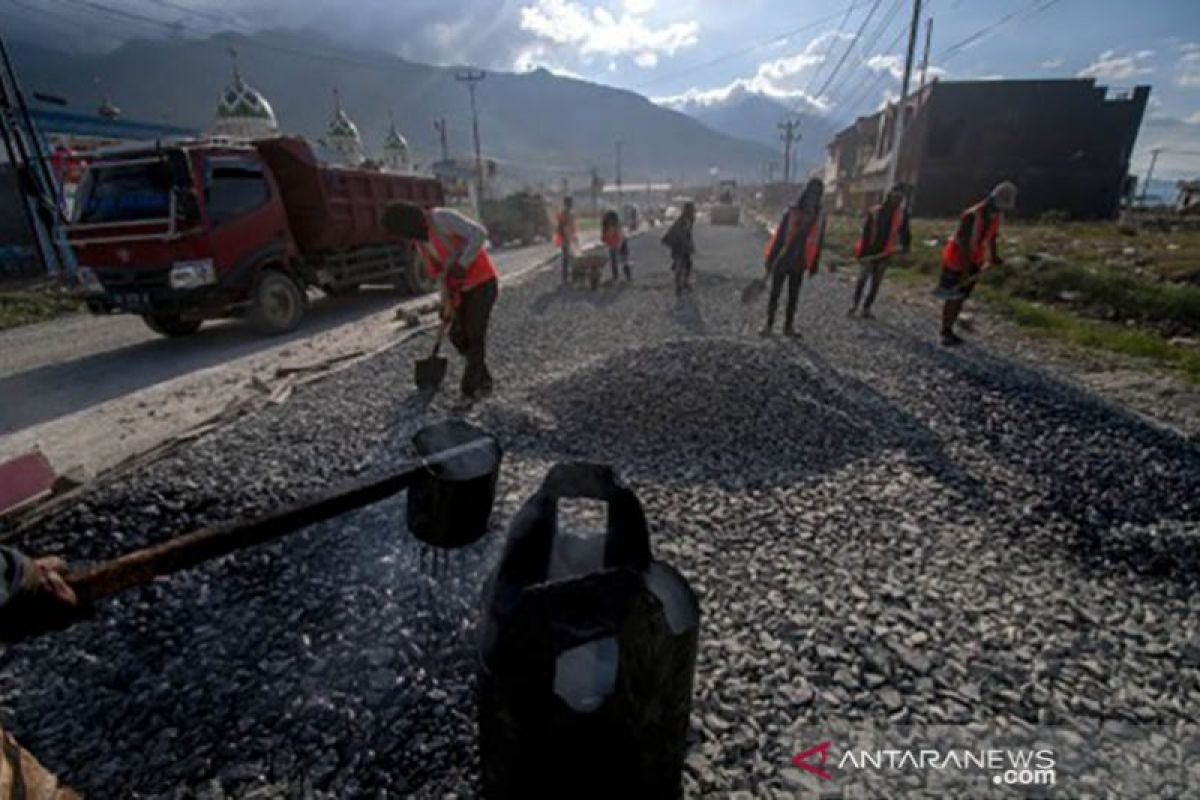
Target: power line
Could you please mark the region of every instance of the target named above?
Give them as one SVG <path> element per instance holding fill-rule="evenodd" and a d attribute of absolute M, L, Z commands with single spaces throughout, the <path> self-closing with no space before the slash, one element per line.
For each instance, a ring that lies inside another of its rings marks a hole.
<path fill-rule="evenodd" d="M 853 40 L 848 45 L 838 62 L 835 66 L 833 71 L 828 77 L 815 97 L 820 97 L 824 96 L 826 91 L 838 74 L 855 45 L 860 39 L 864 30 L 871 20 L 881 4 L 881 0 L 875 0 L 870 10 L 860 25 L 858 30 L 855 34 Z"/>
<path fill-rule="evenodd" d="M 811 89 L 822 70 L 825 64 L 830 58 L 839 38 L 836 35 L 831 37 L 829 45 L 805 87 L 804 94 L 810 96 Z M 835 32 L 839 35 L 845 27 L 855 6 L 848 6 Z"/>
<path fill-rule="evenodd" d="M 943 63 L 959 54 L 1019 16 L 1026 15 L 1028 19 L 1045 11 L 1062 0 L 1033 0 L 1033 2 L 1006 14 L 999 19 L 944 49 L 937 57 L 939 61 Z"/>
<path fill-rule="evenodd" d="M 873 32 L 870 37 L 870 44 L 859 43 L 859 51 L 865 65 L 870 56 L 870 51 L 874 49 L 886 30 L 891 26 L 896 19 L 899 11 L 902 7 L 904 0 L 895 0 L 889 12 L 882 22 Z M 860 76 L 855 85 L 855 89 L 861 86 L 865 79 L 871 75 L 869 71 Z M 842 86 L 848 85 L 853 78 L 852 72 L 845 79 Z M 889 45 L 885 49 L 890 50 L 895 43 Z"/>
<path fill-rule="evenodd" d="M 787 40 L 797 34 L 813 29 L 838 16 L 843 11 L 839 10 L 775 35 L 768 39 L 753 42 L 743 47 L 723 54 L 707 61 L 684 67 L 679 70 L 656 77 L 650 80 L 636 85 L 632 88 L 640 90 L 675 78 L 682 77 L 707 69 L 746 54 Z M 865 6 L 873 0 L 856 0 L 843 9 L 847 13 Z"/>

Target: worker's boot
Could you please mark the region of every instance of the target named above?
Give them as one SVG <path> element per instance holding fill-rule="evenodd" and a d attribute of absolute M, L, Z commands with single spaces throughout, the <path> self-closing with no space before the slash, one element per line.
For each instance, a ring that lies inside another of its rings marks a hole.
<path fill-rule="evenodd" d="M 951 329 L 944 329 L 941 334 L 941 342 L 943 346 L 951 347 L 963 344 L 964 340 L 960 337 Z"/>

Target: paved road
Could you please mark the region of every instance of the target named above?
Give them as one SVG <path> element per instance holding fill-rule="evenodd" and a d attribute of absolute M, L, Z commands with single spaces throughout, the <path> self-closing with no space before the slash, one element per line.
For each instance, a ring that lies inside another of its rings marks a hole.
<path fill-rule="evenodd" d="M 983 342 L 950 352 L 936 346 L 934 320 L 883 295 L 875 324 L 845 318 L 848 284 L 824 274 L 803 287 L 800 341 L 758 338 L 762 307 L 743 308 L 736 296 L 761 259 L 761 238 L 748 230 L 700 228 L 695 293 L 675 299 L 661 249 L 652 238 L 634 244 L 635 282 L 597 292 L 561 288 L 552 271 L 501 293 L 491 338 L 498 393 L 468 414 L 498 434 L 507 449 L 493 522 L 501 531 L 556 460 L 586 458 L 616 464 L 646 505 L 654 551 L 684 572 L 699 594 L 704 612 L 686 781 L 689 797 L 787 798 L 830 790 L 790 765 L 793 754 L 827 739 L 842 747 L 863 725 L 1000 725 L 1024 744 L 1062 732 L 1057 792 L 1182 798 L 1200 782 L 1169 756 L 1200 713 L 1200 450 L 1026 364 L 999 356 Z M 476 794 L 473 628 L 482 578 L 496 563 L 499 535 L 453 557 L 449 576 L 430 580 L 427 558 L 403 531 L 403 503 L 394 501 L 316 527 L 290 539 L 175 577 L 102 605 L 95 621 L 0 654 L 0 710 L 8 727 L 71 782 L 95 796 L 471 797 Z M 457 413 L 452 387 L 429 408 L 410 395 L 411 364 L 429 345 L 421 338 L 301 390 L 283 406 L 265 409 L 94 492 L 19 543 L 81 559 L 102 558 L 176 531 L 259 512 L 403 456 L 408 435 L 425 421 Z M 857 796 L 904 798 L 917 775 L 883 772 Z M 921 796 L 1010 797 L 1019 792 L 976 775 L 968 785 Z M 954 744 L 977 752 L 979 739 Z"/>
<path fill-rule="evenodd" d="M 366 289 L 356 297 L 330 298 L 315 294 L 305 321 L 297 331 L 280 337 L 265 337 L 257 334 L 247 322 L 236 320 L 208 322 L 196 335 L 171 341 L 151 332 L 136 315 L 98 317 L 82 314 L 0 332 L 0 395 L 7 399 L 0 407 L 0 436 L 73 413 L 156 384 L 283 345 L 302 342 L 321 333 L 358 320 L 396 304 L 398 298 L 391 291 Z M 501 271 L 548 257 L 554 248 L 548 244 L 500 251 L 495 255 Z"/>

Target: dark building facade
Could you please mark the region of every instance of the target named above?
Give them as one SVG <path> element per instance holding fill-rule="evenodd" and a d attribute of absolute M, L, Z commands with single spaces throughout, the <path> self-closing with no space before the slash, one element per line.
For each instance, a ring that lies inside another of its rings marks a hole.
<path fill-rule="evenodd" d="M 906 126 L 896 177 L 915 186 L 914 213 L 919 216 L 951 216 L 985 196 L 994 185 L 1007 178 L 1019 186 L 1017 216 L 1036 217 L 1052 211 L 1073 219 L 1111 218 L 1117 214 L 1126 183 L 1129 164 L 1149 96 L 1148 85 L 1117 92 L 1096 85 L 1093 79 L 935 82 L 910 95 L 905 104 Z M 895 104 L 880 112 L 860 119 L 840 133 L 828 144 L 825 180 L 835 208 L 857 211 L 878 200 L 884 191 L 897 110 Z"/>

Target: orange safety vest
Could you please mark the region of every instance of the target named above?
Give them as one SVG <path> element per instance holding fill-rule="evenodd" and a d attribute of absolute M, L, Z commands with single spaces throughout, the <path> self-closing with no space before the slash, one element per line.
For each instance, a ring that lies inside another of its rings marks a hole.
<path fill-rule="evenodd" d="M 883 247 L 879 255 L 886 257 L 894 254 L 898 240 L 898 235 L 903 223 L 904 215 L 904 204 L 899 202 L 893 211 L 891 220 L 889 221 L 888 234 Z M 880 204 L 872 208 L 868 213 L 871 223 L 868 229 L 873 231 L 877 224 L 878 216 L 884 210 L 884 206 Z M 866 240 L 861 236 L 854 248 L 854 257 L 862 257 L 867 245 Z"/>
<path fill-rule="evenodd" d="M 575 241 L 577 238 L 575 222 L 573 213 L 565 211 L 560 211 L 556 218 L 556 229 L 554 237 L 554 244 L 560 247 L 566 242 Z"/>
<path fill-rule="evenodd" d="M 987 256 L 988 250 L 996 238 L 1003 215 L 994 209 L 990 224 L 984 230 L 983 215 L 988 201 L 983 201 L 967 209 L 961 216 L 959 229 L 948 241 L 943 251 L 943 267 L 948 271 L 961 272 L 970 267 L 982 266 Z M 969 218 L 973 220 L 971 239 L 968 244 L 969 250 L 965 255 L 962 251 L 958 234 Z M 964 255 L 968 257 L 970 261 L 964 262 Z"/>
<path fill-rule="evenodd" d="M 446 283 L 456 306 L 462 291 L 470 290 L 498 277 L 498 273 L 485 247 L 481 247 L 477 255 L 467 267 L 465 277 L 458 279 L 447 276 Z M 426 261 L 427 272 L 431 277 L 438 278 L 444 273 L 446 261 L 451 251 L 450 247 L 441 237 L 435 225 L 431 224 L 427 227 L 429 231 L 429 246 L 419 248 Z M 464 243 L 462 237 L 456 235 L 451 238 L 455 249 L 461 248 Z M 434 252 L 430 254 L 430 246 Z"/>
<path fill-rule="evenodd" d="M 805 267 L 810 274 L 814 272 L 821 245 L 822 233 L 824 226 L 824 214 L 818 214 L 806 234 L 804 246 Z M 789 229 L 783 250 L 785 252 L 790 246 L 796 234 L 795 228 L 799 222 L 799 215 L 794 211 L 789 211 Z M 764 249 L 764 259 L 768 259 L 781 230 L 777 228 L 774 234 L 768 241 Z"/>

